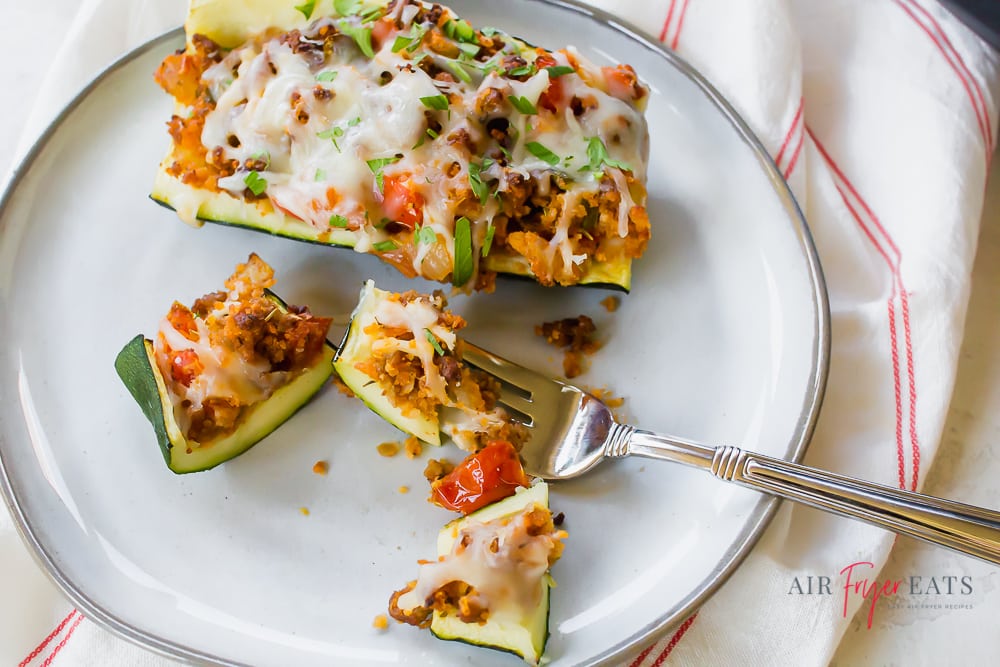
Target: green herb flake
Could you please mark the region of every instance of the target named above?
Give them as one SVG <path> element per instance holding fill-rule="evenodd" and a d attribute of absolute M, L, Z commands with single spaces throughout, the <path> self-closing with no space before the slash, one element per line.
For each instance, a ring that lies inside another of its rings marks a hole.
<path fill-rule="evenodd" d="M 355 15 L 361 8 L 362 4 L 361 0 L 334 0 L 334 8 L 339 16 L 348 16 Z"/>
<path fill-rule="evenodd" d="M 267 182 L 265 178 L 261 177 L 257 171 L 250 171 L 244 178 L 244 182 L 254 195 L 257 196 L 261 195 L 265 190 L 267 186 Z"/>
<path fill-rule="evenodd" d="M 316 3 L 316 0 L 309 0 L 301 5 L 293 7 L 301 13 L 302 13 L 305 19 L 309 19 L 314 11 Z"/>
<path fill-rule="evenodd" d="M 447 61 L 446 63 L 448 67 L 456 77 L 466 83 L 472 83 L 472 77 L 462 64 L 456 61 Z"/>
<path fill-rule="evenodd" d="M 551 66 L 545 68 L 551 78 L 556 78 L 565 75 L 575 73 L 575 69 L 573 67 L 561 65 Z"/>
<path fill-rule="evenodd" d="M 366 57 L 371 58 L 375 57 L 371 39 L 372 35 L 371 28 L 355 26 L 350 24 L 345 21 L 338 22 L 338 27 L 342 33 L 353 38 L 357 46 Z"/>
<path fill-rule="evenodd" d="M 373 249 L 379 252 L 385 252 L 393 250 L 399 247 L 397 245 L 393 240 L 387 240 L 385 241 L 377 242 L 372 245 Z"/>
<path fill-rule="evenodd" d="M 374 7 L 370 8 L 360 14 L 360 18 L 362 22 L 371 22 L 380 17 L 383 11 L 383 7 L 379 6 Z"/>
<path fill-rule="evenodd" d="M 469 281 L 473 272 L 473 254 L 471 234 L 471 222 L 464 216 L 456 220 L 454 236 L 454 261 L 452 277 L 453 285 L 462 286 Z"/>
<path fill-rule="evenodd" d="M 449 20 L 445 23 L 444 28 L 445 34 L 449 37 L 464 42 L 474 42 L 476 39 L 475 31 L 467 21 L 459 19 L 460 20 Z"/>
<path fill-rule="evenodd" d="M 471 57 L 475 57 L 479 52 L 481 48 L 478 43 L 459 43 L 458 48 L 465 54 Z"/>
<path fill-rule="evenodd" d="M 485 258 L 489 253 L 495 233 L 495 228 L 493 224 L 489 223 L 485 236 L 481 250 L 481 256 Z"/>
<path fill-rule="evenodd" d="M 412 37 L 408 35 L 398 35 L 395 39 L 391 48 L 392 53 L 397 53 L 407 48 L 410 44 L 412 40 Z"/>
<path fill-rule="evenodd" d="M 523 96 L 509 95 L 508 99 L 517 111 L 524 115 L 533 115 L 538 113 L 536 106 L 526 97 Z"/>
<path fill-rule="evenodd" d="M 437 242 L 437 236 L 435 231 L 430 227 L 425 225 L 420 227 L 416 234 L 416 239 L 417 243 L 426 244 L 433 244 Z"/>
<path fill-rule="evenodd" d="M 508 76 L 516 77 L 528 75 L 533 75 L 538 71 L 533 63 L 529 65 L 521 66 L 513 69 L 507 72 Z"/>
<path fill-rule="evenodd" d="M 347 218 L 341 215 L 334 214 L 329 217 L 329 226 L 339 228 L 347 228 L 348 224 Z"/>
<path fill-rule="evenodd" d="M 351 119 L 347 122 L 348 127 L 354 127 L 360 124 L 361 120 L 360 116 Z"/>
<path fill-rule="evenodd" d="M 480 29 L 481 34 L 490 37 L 494 36 L 500 32 L 497 28 L 491 27 L 484 27 Z"/>
<path fill-rule="evenodd" d="M 314 180 L 318 182 L 323 181 L 326 177 L 326 171 L 318 167 L 315 172 Z"/>
<path fill-rule="evenodd" d="M 426 338 L 430 343 L 437 354 L 441 356 L 445 356 L 445 352 L 440 343 L 434 334 L 429 329 L 425 328 L 424 330 Z"/>
<path fill-rule="evenodd" d="M 367 160 L 366 163 L 371 171 L 373 173 L 377 173 L 382 170 L 385 166 L 399 161 L 402 157 L 400 154 L 392 157 Z"/>
<path fill-rule="evenodd" d="M 265 170 L 270 167 L 271 160 L 269 152 L 266 150 L 261 150 L 251 155 L 250 158 L 255 161 L 261 160 L 265 162 Z"/>
<path fill-rule="evenodd" d="M 439 137 L 439 133 L 430 128 L 426 128 L 426 133 L 431 139 L 435 139 Z"/>
<path fill-rule="evenodd" d="M 435 96 L 419 97 L 420 101 L 427 107 L 432 109 L 445 111 L 449 109 L 449 100 L 444 94 L 434 95 Z"/>
<path fill-rule="evenodd" d="M 334 70 L 325 70 L 316 74 L 315 79 L 320 82 L 330 82 L 336 79 L 338 75 L 338 71 Z"/>
<path fill-rule="evenodd" d="M 606 165 L 610 167 L 630 171 L 632 167 L 619 161 L 611 159 L 603 142 L 599 137 L 595 136 L 588 140 L 587 154 L 589 159 L 589 164 L 580 170 L 588 170 L 596 172 L 602 170 L 602 165 Z"/>
<path fill-rule="evenodd" d="M 482 179 L 481 172 L 484 166 L 481 164 L 470 162 L 468 168 L 470 186 L 474 193 L 480 201 L 484 207 L 489 195 L 489 188 Z"/>
<path fill-rule="evenodd" d="M 533 155 L 538 158 L 553 166 L 559 165 L 560 157 L 539 142 L 532 141 L 525 144 L 525 148 Z"/>

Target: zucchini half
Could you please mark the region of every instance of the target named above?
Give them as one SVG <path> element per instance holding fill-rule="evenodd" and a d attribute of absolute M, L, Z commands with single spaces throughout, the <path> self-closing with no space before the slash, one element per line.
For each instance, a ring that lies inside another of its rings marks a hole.
<path fill-rule="evenodd" d="M 549 635 L 548 626 L 550 599 L 550 580 L 547 574 L 538 582 L 541 589 L 539 604 L 524 617 L 519 624 L 488 619 L 485 624 L 467 623 L 453 615 L 445 616 L 435 611 L 429 630 L 439 639 L 457 641 L 516 654 L 535 666 L 541 658 Z M 437 544 L 438 556 L 450 554 L 458 532 L 472 521 L 486 522 L 517 514 L 532 504 L 537 504 L 548 508 L 548 486 L 543 482 L 538 482 L 533 486 L 448 524 L 440 531 Z"/>
<path fill-rule="evenodd" d="M 374 412 L 397 428 L 429 444 L 441 445 L 439 420 L 419 414 L 407 415 L 392 403 L 380 386 L 367 375 L 356 368 L 356 364 L 367 360 L 371 355 L 372 338 L 363 331 L 362 316 L 375 311 L 379 303 L 389 296 L 389 292 L 376 288 L 373 281 L 368 280 L 362 289 L 359 302 L 352 314 L 350 324 L 333 362 L 333 367 L 343 382 Z"/>
<path fill-rule="evenodd" d="M 356 232 L 340 229 L 320 230 L 272 206 L 269 200 L 247 201 L 225 192 L 203 190 L 184 183 L 166 171 L 175 160 L 172 148 L 158 168 L 149 198 L 176 212 L 183 221 L 198 226 L 205 222 L 247 229 L 295 240 L 345 248 L 354 248 L 357 241 Z M 204 35 L 225 49 L 234 48 L 267 29 L 286 31 L 305 28 L 319 16 L 338 16 L 333 0 L 322 0 L 303 4 L 298 0 L 190 0 L 185 25 L 186 36 Z M 591 261 L 577 284 L 629 292 L 631 286 L 632 260 L 627 258 L 604 262 Z M 482 259 L 481 267 L 499 274 L 535 280 L 528 259 L 499 247 Z M 360 5 L 367 8 L 386 4 L 377 0 L 363 0 Z M 303 12 L 308 7 L 308 20 Z"/>
<path fill-rule="evenodd" d="M 161 452 L 168 467 L 177 474 L 181 474 L 208 470 L 241 454 L 275 430 L 301 408 L 326 384 L 333 371 L 331 363 L 336 349 L 327 342 L 322 353 L 313 366 L 298 375 L 293 381 L 277 390 L 267 399 L 249 408 L 234 432 L 219 439 L 193 447 L 183 434 L 176 420 L 173 405 L 163 377 L 155 360 L 152 341 L 139 334 L 125 345 L 116 358 L 114 366 L 119 376 L 153 427 Z M 283 311 L 285 304 L 275 296 L 269 295 Z"/>

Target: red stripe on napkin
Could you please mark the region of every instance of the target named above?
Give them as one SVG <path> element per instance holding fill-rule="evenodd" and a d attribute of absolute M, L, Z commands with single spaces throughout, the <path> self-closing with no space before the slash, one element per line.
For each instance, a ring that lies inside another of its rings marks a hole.
<path fill-rule="evenodd" d="M 672 50 L 676 50 L 683 25 L 685 15 L 688 4 L 688 0 L 683 0 L 677 15 L 677 21 L 672 38 L 668 39 L 676 5 L 676 0 L 671 0 L 668 9 L 662 28 L 659 35 L 659 42 L 667 43 Z"/>
<path fill-rule="evenodd" d="M 665 648 L 652 664 L 651 667 L 660 667 L 693 624 L 697 616 L 697 612 L 686 620 L 682 624 L 671 638 Z"/>
<path fill-rule="evenodd" d="M 795 167 L 804 143 L 804 132 L 800 131 L 799 134 L 799 138 L 795 149 L 783 174 L 784 179 L 787 180 L 790 176 Z"/>
<path fill-rule="evenodd" d="M 57 635 L 62 631 L 78 611 L 74 608 L 57 626 L 48 636 L 43 639 L 41 643 L 37 646 L 19 663 L 18 667 L 25 667 L 40 654 L 51 641 Z"/>
<path fill-rule="evenodd" d="M 45 660 L 40 667 L 50 667 L 53 660 L 72 636 L 75 630 L 84 618 L 82 614 L 80 614 L 76 618 L 66 634 L 62 639 L 55 647 L 53 651 Z"/>
<path fill-rule="evenodd" d="M 992 153 L 992 132 L 987 111 L 980 87 L 965 65 L 936 21 L 921 7 L 911 0 L 893 0 L 897 5 L 925 32 L 935 44 L 964 87 L 972 105 L 984 144 L 987 169 L 990 165 Z M 920 20 L 911 8 L 915 8 L 924 14 L 936 28 L 939 34 L 935 34 L 929 26 Z M 951 48 L 951 52 L 946 48 L 945 43 Z M 975 87 L 976 93 L 972 92 Z"/>
<path fill-rule="evenodd" d="M 659 41 L 664 42 L 666 41 L 666 38 L 673 14 L 675 4 L 675 0 L 671 0 L 669 6 L 669 7 L 663 26 L 659 35 Z"/>
<path fill-rule="evenodd" d="M 669 47 L 673 50 L 676 50 L 683 25 L 685 15 L 688 4 L 688 0 L 683 0 L 675 33 L 672 41 Z"/>
<path fill-rule="evenodd" d="M 806 130 L 835 176 L 835 185 L 849 211 L 879 253 L 885 260 L 893 277 L 892 291 L 887 305 L 893 368 L 896 409 L 896 435 L 899 481 L 900 489 L 907 488 L 905 475 L 903 435 L 902 392 L 900 373 L 895 301 L 898 296 L 902 313 L 908 382 L 909 408 L 908 414 L 912 464 L 911 490 L 915 490 L 919 479 L 920 447 L 916 429 L 916 404 L 917 400 L 911 330 L 909 316 L 908 294 L 901 276 L 901 254 L 898 247 L 869 206 L 807 125 Z M 891 250 L 891 256 L 876 237 L 873 228 L 877 230 L 882 238 Z M 866 215 L 861 215 L 851 202 L 852 197 Z"/>
<path fill-rule="evenodd" d="M 786 134 L 782 144 L 774 160 L 779 169 L 785 152 L 787 148 L 802 117 L 804 109 L 804 98 L 800 97 L 798 106 L 790 127 Z"/>

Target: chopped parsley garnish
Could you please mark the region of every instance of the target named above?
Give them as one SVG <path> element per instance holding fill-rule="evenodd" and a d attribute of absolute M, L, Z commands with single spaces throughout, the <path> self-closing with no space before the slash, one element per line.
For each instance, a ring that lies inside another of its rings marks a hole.
<path fill-rule="evenodd" d="M 426 133 L 431 139 L 435 139 L 439 137 L 439 133 L 430 128 L 426 128 Z"/>
<path fill-rule="evenodd" d="M 244 182 L 254 195 L 257 196 L 261 195 L 265 190 L 267 186 L 267 182 L 265 178 L 261 177 L 257 171 L 250 171 L 244 178 Z"/>
<path fill-rule="evenodd" d="M 522 66 L 513 69 L 507 72 L 508 76 L 518 77 L 519 76 L 530 75 L 534 75 L 537 71 L 536 67 L 533 63 L 528 65 Z"/>
<path fill-rule="evenodd" d="M 528 115 L 533 115 L 538 113 L 536 106 L 526 97 L 523 96 L 519 97 L 515 95 L 509 95 L 508 98 L 511 103 L 521 114 Z"/>
<path fill-rule="evenodd" d="M 491 27 L 484 27 L 479 30 L 484 35 L 490 37 L 500 32 L 497 28 Z"/>
<path fill-rule="evenodd" d="M 361 8 L 362 4 L 361 0 L 334 0 L 334 7 L 338 15 L 343 16 L 348 16 L 356 14 Z"/>
<path fill-rule="evenodd" d="M 468 166 L 470 186 L 476 196 L 480 200 L 480 204 L 484 207 L 489 195 L 489 188 L 486 183 L 482 180 L 481 173 L 483 169 L 487 169 L 493 162 L 490 158 L 485 158 L 481 164 L 470 162 Z"/>
<path fill-rule="evenodd" d="M 329 82 L 334 80 L 338 75 L 338 71 L 334 70 L 325 70 L 316 74 L 315 79 L 320 82 Z"/>
<path fill-rule="evenodd" d="M 420 44 L 427 31 L 427 29 L 421 25 L 417 25 L 413 29 L 411 33 L 407 35 L 401 34 L 396 37 L 391 48 L 392 52 L 397 53 L 403 50 L 411 51 L 416 49 Z"/>
<path fill-rule="evenodd" d="M 539 142 L 532 141 L 525 144 L 525 147 L 531 154 L 553 166 L 559 165 L 560 157 Z"/>
<path fill-rule="evenodd" d="M 388 158 L 380 158 L 368 160 L 366 162 L 370 170 L 375 176 L 375 182 L 378 192 L 383 193 L 384 181 L 383 168 L 387 165 L 394 163 L 400 160 L 402 156 L 398 155 Z"/>
<path fill-rule="evenodd" d="M 378 242 L 373 244 L 372 248 L 378 252 L 385 252 L 396 249 L 398 246 L 393 240 L 389 240 Z"/>
<path fill-rule="evenodd" d="M 360 124 L 361 120 L 360 116 L 358 116 L 351 119 L 347 122 L 348 127 L 354 127 Z"/>
<path fill-rule="evenodd" d="M 489 222 L 487 229 L 481 250 L 481 256 L 485 258 L 489 253 L 495 233 L 495 228 L 493 224 Z"/>
<path fill-rule="evenodd" d="M 320 168 L 317 168 L 315 173 L 314 180 L 318 182 L 324 180 L 326 177 L 326 171 Z"/>
<path fill-rule="evenodd" d="M 380 6 L 375 6 L 365 11 L 360 14 L 360 18 L 362 22 L 370 22 L 377 18 L 382 14 L 383 8 Z"/>
<path fill-rule="evenodd" d="M 353 38 L 358 47 L 365 56 L 369 58 L 374 58 L 374 52 L 371 39 L 372 35 L 371 28 L 355 26 L 345 21 L 339 21 L 338 27 L 342 33 Z"/>
<path fill-rule="evenodd" d="M 344 135 L 344 129 L 339 125 L 317 133 L 317 137 L 324 139 L 330 139 L 339 153 L 341 151 L 337 139 Z"/>
<path fill-rule="evenodd" d="M 427 107 L 432 109 L 445 111 L 449 109 L 449 100 L 444 94 L 434 95 L 435 96 L 419 97 L 420 101 Z"/>
<path fill-rule="evenodd" d="M 416 239 L 417 243 L 426 244 L 432 244 L 437 242 L 437 235 L 431 227 L 425 225 L 420 227 L 416 234 Z"/>
<path fill-rule="evenodd" d="M 446 64 L 455 76 L 466 83 L 471 83 L 472 79 L 469 73 L 462 64 L 456 61 L 447 61 Z"/>
<path fill-rule="evenodd" d="M 342 228 L 346 228 L 348 225 L 348 221 L 346 217 L 336 214 L 332 214 L 329 219 L 329 226 L 333 227 Z"/>
<path fill-rule="evenodd" d="M 444 32 L 449 37 L 464 42 L 474 42 L 476 39 L 475 31 L 467 21 L 461 20 L 448 20 L 444 26 Z"/>
<path fill-rule="evenodd" d="M 255 161 L 261 160 L 265 162 L 265 170 L 269 168 L 271 160 L 269 152 L 266 150 L 261 150 L 251 155 L 250 158 Z"/>
<path fill-rule="evenodd" d="M 308 0 L 301 5 L 293 7 L 298 11 L 303 14 L 304 18 L 309 19 L 314 11 L 316 3 L 316 0 Z"/>
<path fill-rule="evenodd" d="M 437 354 L 441 356 L 445 356 L 445 352 L 440 344 L 438 340 L 433 333 L 429 329 L 425 328 L 424 331 L 427 339 L 430 343 Z"/>
<path fill-rule="evenodd" d="M 544 68 L 549 74 L 551 78 L 554 78 L 569 74 L 575 73 L 575 69 L 573 67 L 561 65 L 551 66 Z"/>
<path fill-rule="evenodd" d="M 454 261 L 452 279 L 454 285 L 461 286 L 468 282 L 473 272 L 473 254 L 471 234 L 471 223 L 465 216 L 456 219 L 454 237 Z"/>
<path fill-rule="evenodd" d="M 589 164 L 580 170 L 601 171 L 602 165 L 624 170 L 631 171 L 631 167 L 623 162 L 611 159 L 603 142 L 599 137 L 595 136 L 588 140 L 587 154 L 589 159 Z"/>
<path fill-rule="evenodd" d="M 465 54 L 471 57 L 475 57 L 479 52 L 481 48 L 478 43 L 459 43 L 458 48 Z"/>

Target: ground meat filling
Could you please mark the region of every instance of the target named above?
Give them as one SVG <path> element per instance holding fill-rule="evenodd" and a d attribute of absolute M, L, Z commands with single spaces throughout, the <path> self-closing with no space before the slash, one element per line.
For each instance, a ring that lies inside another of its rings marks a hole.
<path fill-rule="evenodd" d="M 274 283 L 273 269 L 253 253 L 246 264 L 240 264 L 225 284 L 228 290 L 210 293 L 198 298 L 190 308 L 174 302 L 154 344 L 160 369 L 180 410 L 179 419 L 187 439 L 204 445 L 232 433 L 248 410 L 316 363 L 321 354 L 331 319 L 315 317 L 305 308 L 289 306 L 284 312 L 264 291 Z M 241 368 L 253 369 L 243 374 L 251 386 L 211 384 L 210 377 L 221 372 L 232 373 Z M 166 340 L 163 326 L 169 326 L 183 338 Z M 197 352 L 207 344 L 213 355 Z M 179 340 L 196 344 L 188 349 L 179 344 Z"/>

